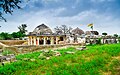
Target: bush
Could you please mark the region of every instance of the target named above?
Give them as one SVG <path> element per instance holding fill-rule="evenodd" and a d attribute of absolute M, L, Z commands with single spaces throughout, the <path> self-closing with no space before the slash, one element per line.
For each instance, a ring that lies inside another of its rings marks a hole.
<path fill-rule="evenodd" d="M 0 33 L 0 36 L 2 40 L 4 39 L 5 40 L 12 39 L 12 38 L 11 34 L 5 32 L 1 32 L 3 33 Z"/>
<path fill-rule="evenodd" d="M 101 44 L 101 38 L 98 39 L 96 44 Z"/>

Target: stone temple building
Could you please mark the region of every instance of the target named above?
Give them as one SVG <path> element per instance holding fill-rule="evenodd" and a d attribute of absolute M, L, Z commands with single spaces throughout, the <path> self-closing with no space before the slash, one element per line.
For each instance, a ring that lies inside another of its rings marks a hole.
<path fill-rule="evenodd" d="M 64 43 L 65 39 L 65 35 L 60 34 L 62 35 L 60 35 L 54 34 L 50 28 L 44 24 L 42 24 L 38 26 L 32 31 L 34 32 L 30 32 L 27 36 L 28 36 L 28 45 L 44 45 L 51 44 L 51 45 L 55 44 L 59 44 L 60 41 L 63 41 Z"/>
<path fill-rule="evenodd" d="M 38 26 L 32 31 L 34 32 L 30 32 L 27 36 L 28 36 L 28 45 L 49 45 L 64 44 L 80 44 L 78 43 L 85 44 L 85 43 L 92 44 L 97 44 L 101 38 L 101 43 L 104 44 L 104 43 L 108 44 L 113 43 L 118 43 L 118 38 L 116 38 L 112 36 L 109 37 L 105 36 L 99 35 L 99 32 L 97 31 L 87 31 L 85 32 L 77 27 L 78 28 L 73 29 L 69 34 L 65 34 L 61 33 L 62 34 L 53 33 L 51 29 L 47 26 L 44 24 L 42 24 Z"/>
<path fill-rule="evenodd" d="M 32 31 L 34 32 L 30 32 L 27 36 L 28 36 L 28 45 L 47 45 L 62 44 L 68 44 L 79 43 L 78 40 L 79 42 L 78 38 L 79 40 L 78 36 L 84 34 L 84 31 L 78 28 L 77 28 L 71 31 L 73 32 L 70 34 L 65 34 L 67 35 L 63 34 L 57 34 L 53 33 L 51 29 L 47 26 L 44 24 L 42 24 L 38 26 Z"/>

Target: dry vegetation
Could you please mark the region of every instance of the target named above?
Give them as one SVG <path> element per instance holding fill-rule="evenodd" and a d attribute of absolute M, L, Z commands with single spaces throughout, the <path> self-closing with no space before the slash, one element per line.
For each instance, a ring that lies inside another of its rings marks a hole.
<path fill-rule="evenodd" d="M 0 42 L 6 45 L 10 45 L 8 46 L 15 45 L 21 45 L 25 43 L 27 41 L 25 40 L 0 40 Z"/>

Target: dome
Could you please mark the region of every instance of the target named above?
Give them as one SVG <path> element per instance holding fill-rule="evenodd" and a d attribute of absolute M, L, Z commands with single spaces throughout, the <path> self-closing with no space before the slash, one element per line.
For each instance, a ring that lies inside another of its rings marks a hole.
<path fill-rule="evenodd" d="M 47 26 L 44 24 L 42 24 L 38 26 L 34 29 L 33 33 L 42 34 L 52 34 L 52 30 Z"/>
<path fill-rule="evenodd" d="M 85 32 L 77 27 L 76 29 L 72 30 L 73 35 L 74 34 L 78 34 L 80 35 L 85 34 L 83 33 Z"/>

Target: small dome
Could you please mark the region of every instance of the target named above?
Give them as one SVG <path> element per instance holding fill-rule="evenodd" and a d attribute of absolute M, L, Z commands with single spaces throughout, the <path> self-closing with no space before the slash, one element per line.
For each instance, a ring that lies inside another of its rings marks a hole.
<path fill-rule="evenodd" d="M 77 27 L 76 29 L 72 30 L 73 35 L 74 34 L 78 34 L 80 35 L 85 34 L 83 33 L 85 32 Z"/>
<path fill-rule="evenodd" d="M 33 33 L 42 34 L 52 34 L 52 30 L 47 26 L 44 24 L 42 24 L 38 26 L 34 29 Z"/>

